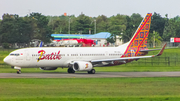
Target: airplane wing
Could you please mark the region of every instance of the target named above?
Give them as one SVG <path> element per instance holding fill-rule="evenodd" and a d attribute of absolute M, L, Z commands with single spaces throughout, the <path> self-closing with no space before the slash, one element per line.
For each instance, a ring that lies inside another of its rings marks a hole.
<path fill-rule="evenodd" d="M 131 59 L 135 60 L 133 59 L 147 58 L 149 58 L 162 55 L 163 52 L 165 48 L 166 44 L 165 44 L 157 55 L 143 56 L 127 57 L 120 58 L 108 59 L 103 59 L 95 60 L 91 60 L 92 63 L 100 62 L 104 62 L 117 61 L 123 61 Z"/>

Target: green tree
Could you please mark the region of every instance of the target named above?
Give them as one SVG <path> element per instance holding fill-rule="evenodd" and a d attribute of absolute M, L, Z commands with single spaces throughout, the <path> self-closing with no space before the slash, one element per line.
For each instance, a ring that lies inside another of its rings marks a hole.
<path fill-rule="evenodd" d="M 95 32 L 108 32 L 109 26 L 109 20 L 106 16 L 102 15 L 100 17 L 99 15 L 96 19 L 96 25 L 97 23 L 96 28 L 97 31 Z"/>
<path fill-rule="evenodd" d="M 177 20 L 175 20 L 175 25 L 176 33 L 175 31 L 176 35 L 175 37 L 180 37 L 180 18 L 179 15 Z"/>
<path fill-rule="evenodd" d="M 134 34 L 135 32 L 142 20 L 143 19 L 140 14 L 133 13 L 130 17 L 128 16 L 126 16 L 127 23 L 126 28 L 127 29 L 123 32 L 122 37 L 123 41 L 125 42 L 129 41 Z"/>
<path fill-rule="evenodd" d="M 47 18 L 49 19 L 48 26 L 50 26 L 52 29 L 52 33 L 56 33 L 54 34 L 61 33 L 68 33 L 68 27 L 69 23 L 68 20 L 70 18 L 63 15 L 61 16 L 52 16 L 54 17 L 50 16 Z"/>
<path fill-rule="evenodd" d="M 152 16 L 151 24 L 150 33 L 154 33 L 152 32 L 154 31 L 158 32 L 161 37 L 163 36 L 164 28 L 165 24 L 165 20 L 162 16 L 161 18 L 161 15 L 155 12 L 154 13 Z"/>
<path fill-rule="evenodd" d="M 16 32 L 15 26 L 14 28 L 15 20 L 15 19 L 13 15 L 5 14 L 3 16 L 3 21 L 2 19 L 0 29 L 1 33 L 0 31 L 1 36 L 1 40 L 0 38 L 1 43 L 15 43 L 16 38 L 14 32 L 15 30 Z"/>
<path fill-rule="evenodd" d="M 33 39 L 30 37 L 32 32 L 33 32 L 32 27 L 30 24 L 29 19 L 28 21 L 26 17 L 18 17 L 20 18 L 16 19 L 16 24 L 17 22 L 16 26 L 17 32 L 16 33 L 18 37 L 17 38 L 16 42 L 19 43 L 28 43 Z"/>
<path fill-rule="evenodd" d="M 159 34 L 159 33 L 154 31 L 153 33 L 149 33 L 148 39 L 148 43 L 153 44 L 155 40 L 156 45 L 159 45 L 157 46 L 161 45 L 161 44 L 163 40 Z"/>
<path fill-rule="evenodd" d="M 111 36 L 106 39 L 107 41 L 107 42 L 111 43 L 115 43 L 116 41 L 116 35 L 111 34 Z"/>
<path fill-rule="evenodd" d="M 70 33 L 74 34 L 75 32 L 75 34 L 78 33 L 77 26 L 76 27 L 77 19 L 74 15 L 72 15 L 68 17 L 67 25 L 66 29 L 67 27 L 67 33 L 69 33 L 69 26 L 70 28 Z"/>
<path fill-rule="evenodd" d="M 82 15 L 79 15 L 75 21 L 74 21 L 72 25 L 73 27 L 74 32 L 78 33 L 87 34 L 89 33 L 89 29 L 92 29 L 91 20 L 91 18 L 87 16 L 83 15 L 85 14 L 80 14 Z"/>
<path fill-rule="evenodd" d="M 113 16 L 109 18 L 109 26 L 110 26 L 108 30 L 109 30 L 109 31 L 112 35 L 112 36 L 116 38 L 117 34 L 118 36 L 122 36 L 121 35 L 126 29 L 127 22 L 126 17 L 126 15 L 122 15 L 118 14 L 115 16 Z"/>
<path fill-rule="evenodd" d="M 4 43 L 12 43 L 10 44 L 19 43 L 29 43 L 31 39 L 29 36 L 31 35 L 32 30 L 31 26 L 30 26 L 28 21 L 25 18 L 21 17 L 17 16 L 19 15 L 14 15 L 4 14 L 3 17 L 3 19 L 1 23 L 0 30 L 1 36 L 0 34 L 1 42 Z"/>
<path fill-rule="evenodd" d="M 35 22 L 34 27 L 35 25 L 34 29 L 34 33 L 33 36 L 34 34 L 33 38 L 36 38 L 42 40 L 44 42 L 49 42 L 51 37 L 52 31 L 50 27 L 48 25 L 49 20 L 48 20 L 46 16 L 45 16 L 40 13 L 31 13 L 30 16 L 31 19 L 32 17 L 34 24 Z"/>
<path fill-rule="evenodd" d="M 0 44 L 1 46 L 2 35 L 1 31 L 2 33 L 2 23 L 1 25 L 2 21 L 0 18 Z"/>
<path fill-rule="evenodd" d="M 170 19 L 166 18 L 169 16 L 166 16 L 165 22 L 166 21 L 164 30 L 163 35 L 163 40 L 165 41 L 169 41 L 170 39 L 170 37 L 176 37 L 176 28 L 177 30 L 176 26 L 177 22 L 178 24 L 178 21 L 176 22 L 176 20 L 174 18 Z M 177 25 L 178 26 L 180 25 Z"/>

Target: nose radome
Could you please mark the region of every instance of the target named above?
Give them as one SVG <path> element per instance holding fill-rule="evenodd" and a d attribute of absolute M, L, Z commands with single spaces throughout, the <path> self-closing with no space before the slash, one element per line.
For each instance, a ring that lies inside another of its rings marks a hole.
<path fill-rule="evenodd" d="M 10 64 L 11 60 L 11 58 L 7 56 L 8 57 L 5 57 L 3 61 L 8 64 Z"/>

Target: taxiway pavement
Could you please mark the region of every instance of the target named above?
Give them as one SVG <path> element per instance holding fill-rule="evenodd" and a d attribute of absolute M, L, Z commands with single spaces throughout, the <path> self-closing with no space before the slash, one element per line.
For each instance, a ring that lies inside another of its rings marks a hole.
<path fill-rule="evenodd" d="M 0 78 L 104 78 L 121 77 L 180 77 L 180 72 L 98 72 L 95 74 L 79 73 L 72 74 L 64 73 L 24 73 L 20 74 L 12 73 L 0 73 Z"/>

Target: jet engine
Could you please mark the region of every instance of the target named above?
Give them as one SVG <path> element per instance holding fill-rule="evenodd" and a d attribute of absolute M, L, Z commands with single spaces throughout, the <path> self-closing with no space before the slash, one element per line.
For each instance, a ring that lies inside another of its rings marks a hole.
<path fill-rule="evenodd" d="M 55 70 L 59 67 L 40 67 L 41 70 Z"/>
<path fill-rule="evenodd" d="M 79 61 L 75 61 L 73 65 L 73 69 L 76 71 L 91 71 L 93 67 L 91 63 L 89 62 Z"/>

